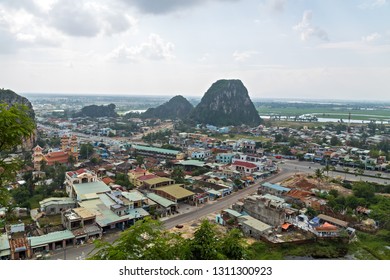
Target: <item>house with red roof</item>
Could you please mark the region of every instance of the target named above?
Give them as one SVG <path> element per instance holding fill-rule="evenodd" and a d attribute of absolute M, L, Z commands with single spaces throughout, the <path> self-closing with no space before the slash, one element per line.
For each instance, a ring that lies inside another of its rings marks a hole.
<path fill-rule="evenodd" d="M 250 175 L 255 172 L 259 171 L 259 166 L 253 163 L 243 161 L 239 161 L 237 160 L 231 165 L 234 171 L 235 170 L 239 172 L 242 176 L 246 176 Z"/>

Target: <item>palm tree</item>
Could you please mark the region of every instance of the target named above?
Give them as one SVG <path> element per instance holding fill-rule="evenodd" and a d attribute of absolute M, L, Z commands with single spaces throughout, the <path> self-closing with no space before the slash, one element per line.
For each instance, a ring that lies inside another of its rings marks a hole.
<path fill-rule="evenodd" d="M 320 182 L 320 181 L 323 177 L 323 170 L 318 168 L 318 169 L 315 170 L 315 177 L 317 178 L 318 184 L 319 186 Z"/>
<path fill-rule="evenodd" d="M 349 168 L 345 168 L 343 169 L 345 173 L 345 176 L 344 180 L 346 180 L 346 176 L 348 172 L 349 174 L 350 169 Z"/>

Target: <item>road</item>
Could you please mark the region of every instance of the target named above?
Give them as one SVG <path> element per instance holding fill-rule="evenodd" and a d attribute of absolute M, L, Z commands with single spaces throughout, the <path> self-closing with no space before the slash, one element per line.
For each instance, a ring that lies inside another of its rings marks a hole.
<path fill-rule="evenodd" d="M 342 166 L 336 166 L 336 169 L 341 172 L 333 171 L 329 171 L 329 177 L 340 177 L 347 180 L 352 181 L 360 181 L 358 180 L 383 184 L 388 184 L 390 181 L 389 173 L 381 172 L 381 178 L 365 176 L 365 175 L 369 175 L 374 176 L 380 172 L 376 171 L 364 170 L 364 173 L 361 177 L 360 175 L 356 176 L 355 174 L 351 173 L 345 174 Z M 318 163 L 308 162 L 304 161 L 290 160 L 283 160 L 282 163 L 279 160 L 279 167 L 283 170 L 288 171 L 294 173 L 299 173 L 314 174 L 315 170 L 319 168 L 321 169 L 325 167 Z M 349 168 L 350 172 L 354 170 L 353 168 Z"/>
<path fill-rule="evenodd" d="M 276 182 L 280 181 L 292 175 L 291 171 L 284 170 L 279 173 L 271 177 L 267 178 L 267 180 L 262 180 L 248 187 L 216 201 L 211 202 L 200 207 L 194 211 L 183 214 L 172 216 L 167 220 L 163 222 L 165 228 L 168 229 L 172 228 L 176 225 L 186 223 L 206 216 L 210 214 L 227 208 L 246 196 L 257 191 L 259 184 L 265 181 Z M 59 259 L 78 260 L 88 257 L 88 255 L 94 248 L 94 244 L 86 244 L 81 246 L 71 247 L 67 247 L 65 253 L 62 249 L 54 251 L 49 258 L 53 260 Z M 115 232 L 103 237 L 103 240 L 112 243 L 119 237 L 119 232 Z"/>
<path fill-rule="evenodd" d="M 315 164 L 307 162 L 293 161 L 286 161 L 278 166 L 281 168 L 279 173 L 264 180 L 258 181 L 257 183 L 223 198 L 198 207 L 195 211 L 190 212 L 173 216 L 163 222 L 165 228 L 168 229 L 173 228 L 175 225 L 187 223 L 201 218 L 229 207 L 236 202 L 250 194 L 256 192 L 258 186 L 265 181 L 276 183 L 280 182 L 296 173 L 313 174 L 317 168 L 324 168 L 319 164 Z M 64 259 L 66 253 L 66 259 L 76 260 L 85 258 L 93 250 L 94 246 L 93 244 L 87 244 L 76 247 L 68 247 L 65 252 L 61 250 L 56 251 L 51 255 L 50 259 Z M 104 240 L 110 243 L 114 242 L 119 236 L 119 231 L 103 236 L 103 240 Z M 388 179 L 376 178 L 361 176 L 363 181 L 387 183 Z M 353 174 L 346 174 L 346 180 L 356 181 L 360 180 L 360 176 L 356 176 Z M 329 172 L 329 176 L 335 177 L 340 176 L 344 179 L 345 174 L 336 172 Z"/>

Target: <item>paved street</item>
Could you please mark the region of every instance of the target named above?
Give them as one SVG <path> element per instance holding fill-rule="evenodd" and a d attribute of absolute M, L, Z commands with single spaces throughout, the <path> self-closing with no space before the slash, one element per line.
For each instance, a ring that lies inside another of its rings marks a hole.
<path fill-rule="evenodd" d="M 204 205 L 196 207 L 192 207 L 193 211 L 181 214 L 174 215 L 162 222 L 166 229 L 173 228 L 175 225 L 187 223 L 191 221 L 199 219 L 213 213 L 227 208 L 241 199 L 250 194 L 255 192 L 260 183 L 267 181 L 274 183 L 280 182 L 296 173 L 300 173 L 313 174 L 317 168 L 323 168 L 323 165 L 306 162 L 296 161 L 294 160 L 290 161 L 286 160 L 284 163 L 279 165 L 280 169 L 279 173 L 264 180 L 259 181 L 255 184 L 247 188 L 234 193 L 216 201 L 210 202 Z M 65 252 L 62 250 L 55 251 L 55 253 L 51 255 L 50 259 L 69 259 L 74 260 L 83 259 L 87 257 L 89 253 L 93 250 L 94 246 L 93 244 L 88 244 L 76 247 L 68 247 Z M 362 181 L 377 182 L 384 184 L 390 180 L 389 179 L 361 176 Z M 104 236 L 104 240 L 113 243 L 118 237 L 120 232 L 115 232 Z M 360 176 L 356 176 L 353 174 L 346 174 L 346 180 L 356 181 L 360 180 Z M 345 173 L 333 172 L 329 172 L 329 176 L 335 177 L 338 176 L 345 177 Z"/>

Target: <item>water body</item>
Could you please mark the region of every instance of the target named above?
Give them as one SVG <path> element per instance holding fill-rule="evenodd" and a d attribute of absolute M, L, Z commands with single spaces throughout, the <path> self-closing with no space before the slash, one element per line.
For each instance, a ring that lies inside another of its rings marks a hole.
<path fill-rule="evenodd" d="M 334 118 L 321 118 L 317 117 L 318 121 L 322 123 L 331 122 L 335 123 L 340 122 L 340 119 Z M 361 120 L 351 119 L 350 122 L 351 123 L 356 124 L 369 123 L 372 121 L 368 120 Z M 270 119 L 270 116 L 260 116 L 261 118 L 266 120 Z M 343 123 L 347 124 L 349 122 L 347 117 L 346 119 L 343 119 Z M 374 122 L 379 123 L 381 123 L 382 121 L 381 120 L 377 120 Z M 383 120 L 383 124 L 388 122 L 388 120 Z M 282 119 L 287 117 L 285 116 L 280 116 L 282 117 Z M 293 121 L 292 119 L 291 121 Z"/>

